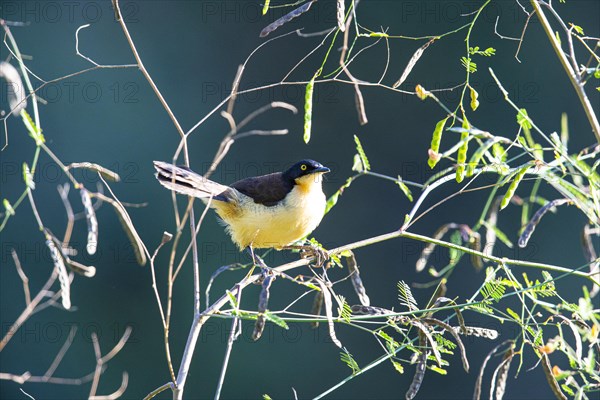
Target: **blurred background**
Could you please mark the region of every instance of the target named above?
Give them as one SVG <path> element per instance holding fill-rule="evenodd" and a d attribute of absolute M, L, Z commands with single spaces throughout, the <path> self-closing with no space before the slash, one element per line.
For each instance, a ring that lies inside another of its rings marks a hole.
<path fill-rule="evenodd" d="M 54 376 L 79 378 L 93 371 L 95 360 L 90 335 L 96 331 L 103 353 L 112 348 L 129 325 L 134 330 L 129 341 L 100 378 L 99 395 L 117 390 L 124 370 L 130 374 L 125 399 L 141 398 L 170 379 L 163 348 L 163 332 L 148 265 L 140 268 L 115 212 L 106 204 L 99 209 L 99 248 L 94 257 L 85 254 L 86 221 L 77 221 L 71 245 L 79 250 L 78 261 L 98 268 L 95 278 L 76 276 L 72 288 L 72 311 L 52 307 L 32 316 L 0 354 L 0 372 L 44 374 L 74 325 L 78 328 L 74 342 Z M 328 83 L 315 86 L 311 142 L 306 146 L 302 138 L 305 85 L 279 86 L 238 96 L 233 115 L 238 121 L 254 110 L 273 101 L 288 101 L 301 111 L 295 115 L 279 108 L 254 119 L 248 129 L 290 129 L 287 136 L 246 138 L 235 144 L 212 178 L 226 184 L 245 177 L 282 170 L 299 159 L 312 158 L 332 168 L 323 186 L 329 196 L 350 177 L 355 149 L 353 135 L 359 136 L 375 172 L 422 183 L 433 174 L 426 162 L 433 126 L 446 115 L 436 103 L 377 87 L 362 88 L 369 124 L 359 125 L 351 84 Z M 110 186 L 121 201 L 148 205 L 128 212 L 150 252 L 160 243 L 163 231 L 175 232 L 171 195 L 154 180 L 152 160 L 171 160 L 180 142 L 175 127 L 138 69 L 99 69 L 45 85 L 39 94 L 47 103 L 39 109 L 47 144 L 64 163 L 90 161 L 118 172 L 123 180 Z M 276 8 L 261 16 L 262 4 L 254 1 L 123 1 L 122 11 L 142 60 L 185 130 L 189 129 L 228 96 L 238 67 L 261 42 L 260 31 L 291 8 Z M 469 118 L 476 127 L 513 138 L 518 130 L 514 111 L 505 103 L 487 68 L 491 66 L 513 99 L 547 133 L 560 130 L 560 113 L 568 113 L 572 153 L 594 143 L 594 136 L 570 84 L 535 17 L 529 23 L 517 58 L 518 41 L 501 40 L 494 32 L 520 38 L 527 17 L 515 1 L 493 1 L 482 13 L 471 35 L 471 45 L 496 48 L 496 57 L 477 58 L 478 70 L 470 79 L 482 105 Z M 92 24 L 79 32 L 79 51 L 100 64 L 127 64 L 136 62 L 108 1 L 3 1 L 0 9 L 2 19 L 27 23 L 11 29 L 30 70 L 46 82 L 93 66 L 75 52 L 75 32 L 82 24 Z M 253 324 L 246 322 L 243 335 L 234 345 L 222 398 L 292 398 L 294 387 L 300 399 L 316 396 L 351 374 L 328 336 L 326 324 L 313 331 L 307 324 L 291 324 L 288 332 L 269 324 L 258 343 L 251 340 Z M 398 229 L 412 205 L 393 182 L 362 176 L 347 191 L 313 234 L 327 249 Z M 50 275 L 53 266 L 29 206 L 25 201 L 1 234 L 0 319 L 2 337 L 25 307 L 22 286 L 10 255 L 15 248 L 35 294 Z M 373 0 L 360 3 L 358 23 L 372 30 L 413 37 L 443 34 L 469 22 L 480 1 L 399 1 Z M 398 309 L 396 282 L 425 283 L 433 279 L 426 273 L 416 274 L 415 265 L 424 244 L 399 238 L 355 251 L 372 305 Z M 572 267 L 586 263 L 578 241 L 585 219 L 573 206 L 545 219 L 525 250 L 497 246 L 498 255 Z M 447 377 L 428 372 L 418 398 L 470 398 L 482 359 L 502 338 L 514 337 L 517 330 L 471 312 L 465 315 L 468 324 L 498 329 L 501 335 L 496 342 L 473 338 L 465 339 L 472 372 L 463 372 L 458 355 L 451 357 Z M 465 51 L 465 30 L 432 43 L 401 88 L 412 92 L 417 83 L 430 90 L 452 87 L 464 82 L 465 72 L 460 60 Z M 240 84 L 241 90 L 277 82 L 324 38 L 290 35 L 263 46 L 248 62 Z M 214 317 L 202 329 L 185 392 L 185 398 L 206 398 L 214 395 L 231 321 Z M 338 399 L 403 398 L 415 369 L 407 362 L 402 376 L 387 362 L 348 382 L 328 397 Z M 24 191 L 20 165 L 31 162 L 35 146 L 18 117 L 7 119 L 7 146 L 0 154 L 0 197 L 13 200 Z M 66 225 L 66 213 L 55 187 L 68 181 L 51 159 L 41 154 L 34 195 L 44 224 L 60 237 Z M 211 211 L 204 222 L 199 237 L 202 291 L 218 266 L 249 259 L 237 251 Z M 419 220 L 411 231 L 430 236 L 442 223 L 476 223 L 489 192 L 478 191 L 452 198 Z M 192 269 L 188 261 L 176 283 L 170 339 L 174 368 L 178 367 L 192 319 Z M 191 135 L 188 143 L 192 169 L 205 172 L 229 126 L 217 111 Z M 538 359 L 529 353 L 517 378 L 512 368 L 505 397 L 539 399 L 552 397 L 541 368 L 531 369 Z M 555 5 L 565 21 L 579 24 L 588 36 L 600 37 L 600 1 L 579 0 Z M 302 28 L 308 34 L 336 26 L 335 1 L 321 0 L 307 12 L 270 36 Z M 337 335 L 362 368 L 384 352 L 370 334 L 337 324 Z M 383 40 L 357 57 L 349 70 L 360 80 L 378 81 L 386 66 L 387 45 Z M 449 280 L 447 297 L 470 298 L 484 279 L 465 256 Z M 389 65 L 383 83 L 390 85 L 397 81 L 413 53 L 425 41 L 391 40 Z M 79 399 L 88 396 L 90 383 L 79 386 L 25 384 L 22 388 L 37 399 Z M 279 310 L 303 293 L 302 288 L 278 279 L 271 290 L 270 309 Z M 289 81 L 308 81 L 323 61 L 325 46 L 306 59 L 290 76 Z M 499 227 L 516 242 L 521 210 L 508 207 L 499 218 Z M 213 285 L 211 299 L 215 299 L 247 273 L 240 270 L 223 274 Z M 169 246 L 156 257 L 159 289 L 164 296 Z M 581 280 L 562 279 L 558 288 L 575 302 L 581 294 Z M 24 399 L 17 383 L 0 380 L 0 399 Z M 260 287 L 245 289 L 242 306 L 255 310 Z M 451 183 L 428 199 L 426 208 L 460 189 Z M 359 303 L 349 281 L 335 286 L 351 305 Z M 460 99 L 460 90 L 436 93 L 452 110 Z M 78 171 L 76 176 L 91 190 L 96 190 L 96 174 Z M 281 253 L 266 257 L 271 266 L 297 258 L 297 254 Z M 420 307 L 424 307 L 434 288 L 413 290 Z M 444 267 L 448 253 L 439 249 L 432 257 L 436 266 Z M 303 297 L 295 310 L 309 313 L 313 296 Z M 332 50 L 328 72 L 334 69 L 339 57 L 339 40 Z M 70 198 L 76 213 L 82 211 L 78 193 L 73 189 Z M 453 132 L 445 133 L 442 150 L 458 139 Z M 600 93 L 590 90 L 591 101 L 598 111 Z M 358 49 L 374 42 L 374 38 L 359 38 Z M 344 277 L 345 271 L 331 271 L 332 280 Z M 552 199 L 557 195 L 546 187 L 541 193 Z M 2 108 L 6 108 L 6 86 L 3 81 Z M 525 182 L 518 190 L 525 194 L 532 187 Z M 10 56 L 2 45 L 2 61 Z M 531 276 L 540 279 L 539 271 L 528 271 Z M 197 216 L 204 207 L 196 202 Z M 171 398 L 168 391 L 157 398 Z"/>

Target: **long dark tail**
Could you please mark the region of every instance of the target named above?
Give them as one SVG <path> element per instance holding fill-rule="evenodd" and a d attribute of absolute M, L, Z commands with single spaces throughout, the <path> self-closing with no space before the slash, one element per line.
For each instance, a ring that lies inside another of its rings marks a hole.
<path fill-rule="evenodd" d="M 231 200 L 229 195 L 232 189 L 227 186 L 222 185 L 207 179 L 196 173 L 184 167 L 176 166 L 172 164 L 159 161 L 153 161 L 157 172 L 155 175 L 158 180 L 164 187 L 182 194 L 204 199 L 208 199 L 212 196 L 213 200 L 223 201 L 227 202 Z"/>

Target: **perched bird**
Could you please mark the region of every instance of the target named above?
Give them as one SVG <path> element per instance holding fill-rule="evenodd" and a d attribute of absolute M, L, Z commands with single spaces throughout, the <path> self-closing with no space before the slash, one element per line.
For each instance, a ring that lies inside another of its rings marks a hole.
<path fill-rule="evenodd" d="M 156 177 L 163 186 L 179 193 L 199 198 L 207 204 L 211 197 L 210 205 L 223 221 L 234 243 L 242 250 L 246 248 L 270 248 L 281 249 L 303 238 L 313 231 L 321 222 L 326 206 L 326 199 L 322 189 L 322 175 L 331 170 L 316 161 L 306 159 L 298 162 L 285 171 L 261 176 L 247 178 L 226 186 L 207 179 L 185 167 L 177 166 L 155 160 L 154 165 L 157 171 Z"/>

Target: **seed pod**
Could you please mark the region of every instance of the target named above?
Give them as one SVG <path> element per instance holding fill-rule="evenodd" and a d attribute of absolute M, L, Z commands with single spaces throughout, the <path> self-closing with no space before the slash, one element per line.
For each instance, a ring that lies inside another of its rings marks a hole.
<path fill-rule="evenodd" d="M 56 268 L 61 289 L 61 296 L 62 304 L 65 309 L 71 309 L 70 290 L 70 285 L 69 276 L 65 266 L 64 259 L 51 237 L 47 233 L 46 238 L 46 244 L 50 251 L 50 254 L 53 261 L 54 267 Z"/>
<path fill-rule="evenodd" d="M 471 232 L 471 236 L 469 242 L 469 247 L 473 250 L 477 251 L 481 251 L 481 235 L 477 232 Z M 479 271 L 483 268 L 484 264 L 483 258 L 477 255 L 471 254 L 470 259 L 471 257 L 471 262 L 477 271 Z"/>
<path fill-rule="evenodd" d="M 321 313 L 322 308 L 323 304 L 323 293 L 320 291 L 316 291 L 312 306 L 311 313 L 315 317 L 320 315 Z M 311 327 L 313 328 L 317 328 L 320 322 L 316 321 L 312 321 L 314 322 L 311 322 Z"/>
<path fill-rule="evenodd" d="M 303 139 L 305 143 L 309 142 L 311 137 L 312 121 L 312 114 L 313 96 L 315 80 L 319 73 L 315 73 L 311 80 L 307 84 L 305 93 L 304 118 L 304 126 Z"/>
<path fill-rule="evenodd" d="M 432 169 L 437 164 L 441 157 L 439 154 L 439 149 L 445 125 L 449 117 L 446 117 L 438 122 L 435 127 L 432 138 L 430 147 L 428 164 Z"/>
<path fill-rule="evenodd" d="M 519 247 L 523 248 L 527 246 L 528 241 L 535 230 L 538 224 L 546 213 L 551 209 L 556 206 L 562 205 L 567 203 L 571 203 L 572 201 L 568 199 L 556 199 L 551 201 L 542 207 L 536 212 L 528 223 L 526 227 L 520 237 L 518 243 Z"/>
<path fill-rule="evenodd" d="M 258 308 L 258 314 L 257 319 L 254 330 L 251 338 L 255 341 L 259 339 L 262 335 L 265 326 L 266 320 L 264 313 L 267 311 L 270 294 L 270 287 L 272 283 L 275 279 L 275 275 L 267 275 L 264 279 L 262 284 L 262 288 L 259 299 Z"/>
<path fill-rule="evenodd" d="M 477 327 L 465 326 L 464 327 L 458 326 L 454 326 L 453 329 L 463 335 L 470 336 L 480 337 L 492 340 L 496 339 L 499 335 L 498 331 L 491 329 Z"/>
<path fill-rule="evenodd" d="M 462 131 L 460 139 L 462 143 L 457 152 L 456 180 L 458 183 L 462 182 L 465 176 L 466 165 L 466 161 L 468 149 L 468 145 L 469 131 L 471 127 L 465 115 L 463 115 Z"/>
<path fill-rule="evenodd" d="M 95 172 L 99 173 L 104 179 L 111 181 L 118 182 L 120 181 L 120 177 L 117 173 L 105 168 L 98 164 L 94 163 L 84 162 L 79 163 L 73 163 L 69 164 L 68 168 L 70 169 L 75 168 L 79 168 L 88 169 Z"/>
<path fill-rule="evenodd" d="M 429 41 L 415 51 L 415 52 L 407 64 L 401 76 L 398 81 L 393 84 L 392 88 L 396 88 L 403 84 L 410 73 L 413 69 L 416 64 L 423 54 L 425 50 L 429 45 L 435 41 L 435 38 Z"/>
<path fill-rule="evenodd" d="M 91 277 L 95 276 L 96 270 L 97 269 L 93 266 L 87 266 L 73 260 L 67 257 L 65 257 L 65 261 L 71 270 L 79 274 L 88 277 L 92 278 Z"/>
<path fill-rule="evenodd" d="M 505 393 L 506 387 L 506 383 L 512 359 L 514 356 L 514 351 L 511 346 L 505 353 L 503 360 L 496 369 L 493 374 L 492 380 L 492 384 L 490 390 L 490 398 L 494 398 L 494 385 L 495 387 L 495 398 L 498 400 L 502 400 Z"/>
<path fill-rule="evenodd" d="M 425 349 L 426 342 L 422 334 L 420 334 L 419 339 L 420 347 L 422 348 L 422 352 L 418 357 L 416 365 L 415 374 L 412 381 L 408 391 L 407 391 L 405 396 L 406 400 L 412 400 L 416 395 L 420 389 L 423 381 L 426 370 L 427 351 Z"/>
<path fill-rule="evenodd" d="M 24 86 L 18 71 L 13 65 L 7 62 L 0 62 L 0 77 L 5 79 L 8 87 L 6 91 L 10 110 L 13 116 L 17 117 L 21 111 L 27 107 L 27 98 Z"/>
<path fill-rule="evenodd" d="M 81 195 L 82 203 L 84 207 L 85 213 L 88 229 L 87 246 L 86 247 L 88 254 L 92 255 L 96 253 L 97 248 L 98 234 L 98 224 L 94 208 L 93 207 L 90 195 L 86 189 L 82 187 L 80 190 Z"/>
<path fill-rule="evenodd" d="M 315 0 L 311 0 L 294 10 L 273 22 L 263 29 L 260 33 L 260 37 L 265 37 L 286 23 L 301 15 L 309 10 Z"/>
<path fill-rule="evenodd" d="M 370 306 L 370 300 L 367 294 L 366 295 L 366 290 L 361 280 L 358 266 L 356 262 L 356 258 L 352 252 L 349 257 L 346 257 L 346 262 L 348 267 L 348 271 L 352 284 L 359 299 L 362 305 L 366 306 Z"/>
<path fill-rule="evenodd" d="M 359 305 L 352 305 L 351 308 L 353 314 L 361 315 L 384 315 L 394 313 L 390 310 L 388 310 L 383 308 L 371 306 Z"/>
<path fill-rule="evenodd" d="M 520 168 L 516 173 L 513 180 L 501 201 L 500 210 L 504 209 L 510 202 L 516 191 L 520 183 L 524 177 L 526 173 L 529 168 L 529 164 Z"/>
<path fill-rule="evenodd" d="M 344 23 L 345 17 L 345 1 L 343 0 L 337 0 L 337 19 L 338 29 L 342 32 L 346 31 L 345 30 L 345 21 Z"/>

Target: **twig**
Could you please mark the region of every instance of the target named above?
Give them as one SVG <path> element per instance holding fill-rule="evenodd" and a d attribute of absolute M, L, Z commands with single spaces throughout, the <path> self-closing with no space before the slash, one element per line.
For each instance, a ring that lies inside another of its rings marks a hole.
<path fill-rule="evenodd" d="M 214 399 L 217 400 L 220 398 L 221 392 L 225 377 L 233 345 L 233 343 L 241 332 L 238 332 L 238 326 L 241 328 L 239 317 L 236 315 L 233 319 L 231 327 L 231 331 L 228 339 L 227 346 L 216 391 Z M 239 306 L 241 302 L 242 292 L 242 287 L 236 286 L 237 290 L 234 294 L 237 300 L 237 304 L 235 310 L 236 314 L 239 310 Z"/>
<path fill-rule="evenodd" d="M 583 87 L 578 80 L 576 72 L 571 65 L 560 45 L 554 35 L 554 32 L 541 7 L 539 1 L 535 0 L 530 0 L 546 33 L 549 41 L 569 78 L 576 92 L 598 142 L 600 143 L 600 124 L 592 106 Z"/>
<path fill-rule="evenodd" d="M 64 357 L 67 352 L 71 346 L 77 331 L 77 325 L 72 325 L 68 336 L 65 342 L 55 357 L 52 363 L 44 374 L 44 377 L 50 378 L 52 376 Z"/>
<path fill-rule="evenodd" d="M 10 327 L 5 335 L 0 342 L 0 353 L 6 345 L 12 338 L 21 327 L 26 320 L 30 317 L 35 309 L 38 305 L 46 296 L 48 291 L 53 284 L 56 280 L 58 275 L 56 269 L 53 269 L 51 274 L 49 278 L 42 288 L 34 298 L 19 316 L 15 322 Z"/>
<path fill-rule="evenodd" d="M 29 280 L 27 276 L 23 270 L 19 259 L 17 254 L 13 247 L 11 249 L 11 254 L 17 271 L 21 280 L 22 280 L 26 306 L 29 306 L 31 302 L 31 298 L 29 286 Z"/>
<path fill-rule="evenodd" d="M 126 343 L 131 333 L 132 328 L 128 326 L 117 344 L 105 355 L 102 357 L 97 335 L 94 331 L 91 335 L 96 361 L 96 366 L 90 390 L 89 398 L 93 398 L 95 397 L 102 369 L 113 357 L 119 353 Z M 127 386 L 128 376 L 125 371 L 123 377 L 123 381 Z M 121 390 L 120 388 L 117 392 Z"/>
<path fill-rule="evenodd" d="M 122 381 L 120 387 L 114 392 L 108 395 L 98 396 L 91 396 L 90 395 L 89 400 L 114 400 L 120 398 L 124 393 L 128 385 L 128 381 L 129 377 L 128 373 L 125 371 L 123 371 L 122 376 Z"/>

